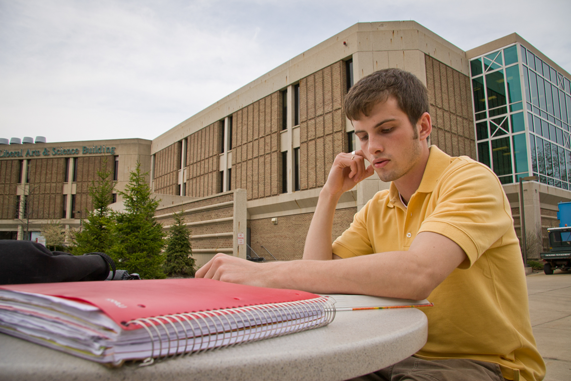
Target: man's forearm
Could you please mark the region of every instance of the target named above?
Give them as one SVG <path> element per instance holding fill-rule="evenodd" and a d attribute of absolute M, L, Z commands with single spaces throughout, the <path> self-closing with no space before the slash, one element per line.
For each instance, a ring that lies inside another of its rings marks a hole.
<path fill-rule="evenodd" d="M 337 293 L 360 294 L 411 299 L 423 299 L 455 269 L 467 258 L 465 253 L 456 243 L 445 237 L 435 233 L 424 232 L 419 234 L 408 251 L 395 251 L 361 256 L 335 261 L 296 261 L 276 263 L 268 263 L 268 284 L 272 287 L 298 289 L 318 293 Z"/>
<path fill-rule="evenodd" d="M 309 228 L 304 248 L 303 259 L 320 260 L 327 260 L 332 259 L 332 252 L 331 248 L 332 240 L 332 235 L 331 235 L 335 210 L 340 196 L 330 195 L 324 188 L 320 194 L 314 215 Z"/>

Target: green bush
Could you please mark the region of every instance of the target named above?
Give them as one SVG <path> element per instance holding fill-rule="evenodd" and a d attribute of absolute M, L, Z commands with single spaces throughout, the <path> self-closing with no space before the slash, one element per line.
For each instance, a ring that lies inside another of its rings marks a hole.
<path fill-rule="evenodd" d="M 531 260 L 528 260 L 527 263 L 528 266 L 532 267 L 533 270 L 543 270 L 544 266 L 543 262 Z"/>

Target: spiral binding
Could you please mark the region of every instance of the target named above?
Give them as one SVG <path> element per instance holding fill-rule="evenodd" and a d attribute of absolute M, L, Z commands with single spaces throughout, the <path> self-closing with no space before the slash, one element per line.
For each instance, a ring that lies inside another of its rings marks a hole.
<path fill-rule="evenodd" d="M 128 322 L 127 325 L 136 324 L 142 327 L 148 333 L 151 345 L 150 355 L 142 361 L 141 366 L 152 365 L 156 359 L 164 359 L 184 356 L 261 340 L 320 327 L 327 325 L 334 320 L 335 314 L 334 301 L 327 297 L 320 297 L 314 299 L 290 302 L 241 307 L 221 310 L 195 312 L 136 319 Z"/>

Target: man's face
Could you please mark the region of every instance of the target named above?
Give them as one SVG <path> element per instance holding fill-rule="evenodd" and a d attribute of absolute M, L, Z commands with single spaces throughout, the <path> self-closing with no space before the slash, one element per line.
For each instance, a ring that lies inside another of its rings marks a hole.
<path fill-rule="evenodd" d="M 372 110 L 368 117 L 363 116 L 358 120 L 354 120 L 355 135 L 359 138 L 361 147 L 368 160 L 381 180 L 388 182 L 403 178 L 409 173 L 417 169 L 420 164 L 422 146 L 417 132 L 417 126 L 412 126 L 407 116 L 399 107 L 395 98 L 390 97 L 384 102 L 378 103 Z"/>

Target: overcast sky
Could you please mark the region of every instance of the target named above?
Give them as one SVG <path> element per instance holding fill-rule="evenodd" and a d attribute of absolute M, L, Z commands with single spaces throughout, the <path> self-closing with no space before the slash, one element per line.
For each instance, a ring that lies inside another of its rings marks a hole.
<path fill-rule="evenodd" d="M 571 72 L 571 0 L 482 0 L 478 1 L 440 0 L 367 1 L 363 0 L 187 0 L 0 0 L 0 138 L 46 136 L 48 142 L 129 138 L 153 139 L 213 103 L 304 51 L 358 22 L 414 20 L 466 51 L 515 31 L 568 72 Z"/>

